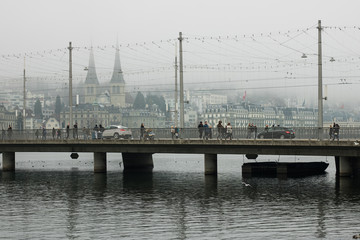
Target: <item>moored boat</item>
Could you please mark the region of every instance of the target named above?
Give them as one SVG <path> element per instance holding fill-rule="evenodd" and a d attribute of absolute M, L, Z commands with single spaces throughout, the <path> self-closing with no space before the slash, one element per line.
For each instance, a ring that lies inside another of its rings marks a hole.
<path fill-rule="evenodd" d="M 329 164 L 325 162 L 282 162 L 271 161 L 267 162 L 258 162 L 244 163 L 242 167 L 242 171 L 243 175 L 252 176 L 275 176 L 279 175 L 296 176 L 306 176 L 320 174 L 324 173 Z"/>

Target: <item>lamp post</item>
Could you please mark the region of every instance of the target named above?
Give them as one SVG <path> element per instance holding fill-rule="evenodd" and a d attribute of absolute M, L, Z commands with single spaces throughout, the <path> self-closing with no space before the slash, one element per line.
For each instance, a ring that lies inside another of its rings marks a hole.
<path fill-rule="evenodd" d="M 183 129 L 184 127 L 184 96 L 183 77 L 183 58 L 182 41 L 183 41 L 182 32 L 181 33 L 180 31 L 178 41 L 179 39 L 180 64 L 180 102 L 180 128 Z"/>
<path fill-rule="evenodd" d="M 23 130 L 27 129 L 26 128 L 26 84 L 25 67 L 25 55 L 24 58 L 24 62 L 23 79 Z"/>
<path fill-rule="evenodd" d="M 69 48 L 68 46 L 69 52 L 69 105 L 70 111 L 69 115 L 70 115 L 69 120 L 69 124 L 70 128 L 72 126 L 73 118 L 72 106 L 73 102 L 72 97 L 72 49 L 71 42 L 69 42 Z"/>
<path fill-rule="evenodd" d="M 318 23 L 318 69 L 318 132 L 319 130 L 318 135 L 319 140 L 322 140 L 323 119 L 323 105 L 322 86 L 322 55 L 321 36 L 321 31 L 322 29 L 321 24 L 321 20 L 319 20 Z"/>

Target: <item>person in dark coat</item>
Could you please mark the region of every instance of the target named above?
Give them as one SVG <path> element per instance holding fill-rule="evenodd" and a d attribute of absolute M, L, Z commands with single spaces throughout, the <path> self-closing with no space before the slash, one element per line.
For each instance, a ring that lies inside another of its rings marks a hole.
<path fill-rule="evenodd" d="M 201 120 L 198 126 L 199 136 L 200 140 L 201 139 L 203 138 L 204 126 Z"/>
<path fill-rule="evenodd" d="M 46 140 L 46 136 L 47 134 L 46 129 L 47 128 L 43 127 L 42 134 L 42 139 L 45 140 Z"/>
<path fill-rule="evenodd" d="M 76 121 L 74 125 L 73 128 L 74 126 L 73 133 L 73 137 L 74 139 L 78 139 L 78 126 Z"/>
<path fill-rule="evenodd" d="M 143 123 L 141 123 L 140 130 L 140 140 L 142 140 L 144 138 L 145 128 Z"/>
<path fill-rule="evenodd" d="M 66 139 L 70 138 L 69 137 L 70 131 L 69 125 L 67 125 L 66 130 Z"/>
<path fill-rule="evenodd" d="M 53 141 L 55 139 L 56 131 L 54 127 L 53 127 L 52 131 L 52 135 Z"/>
<path fill-rule="evenodd" d="M 8 133 L 8 138 L 11 139 L 12 137 L 12 128 L 10 124 L 7 131 Z"/>
<path fill-rule="evenodd" d="M 210 136 L 210 132 L 211 130 L 207 122 L 206 120 L 203 126 L 204 133 L 204 137 L 207 141 Z"/>
<path fill-rule="evenodd" d="M 218 133 L 217 139 L 222 139 L 224 135 L 224 126 L 222 125 L 222 121 L 220 120 L 217 125 Z"/>

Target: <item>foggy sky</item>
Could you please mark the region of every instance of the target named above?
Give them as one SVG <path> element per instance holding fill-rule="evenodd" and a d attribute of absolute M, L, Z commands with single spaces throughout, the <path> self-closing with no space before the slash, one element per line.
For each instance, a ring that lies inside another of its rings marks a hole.
<path fill-rule="evenodd" d="M 316 23 L 319 19 L 328 25 L 344 26 L 355 25 L 359 22 L 358 11 L 360 7 L 360 2 L 356 0 L 315 0 L 292 1 L 286 0 L 258 0 L 250 1 L 228 0 L 223 1 L 207 0 L 185 0 L 181 1 L 161 0 L 134 0 L 130 1 L 116 0 L 52 0 L 1 0 L 0 5 L 0 16 L 1 36 L 0 41 L 1 53 L 12 53 L 57 48 L 67 45 L 70 40 L 78 45 L 100 44 L 106 42 L 113 42 L 118 35 L 120 42 L 138 42 L 176 37 L 180 31 L 190 34 L 205 35 L 243 34 L 273 31 L 278 31 L 311 26 Z"/>
<path fill-rule="evenodd" d="M 38 0 L 1 0 L 0 5 L 0 28 L 1 32 L 0 43 L 0 55 L 15 54 L 21 54 L 52 49 L 66 48 L 70 40 L 76 46 L 94 46 L 115 44 L 118 38 L 119 44 L 126 44 L 156 41 L 170 39 L 176 39 L 180 31 L 189 36 L 217 36 L 258 34 L 267 32 L 282 32 L 316 26 L 318 20 L 322 20 L 323 25 L 332 26 L 359 26 L 358 12 L 360 8 L 360 1 L 356 0 L 335 1 L 331 0 L 306 0 L 300 1 L 278 0 L 271 1 L 267 0 L 242 1 L 236 0 L 215 1 L 211 0 L 186 0 L 182 1 L 160 0 L 137 0 L 127 1 L 105 0 L 98 1 L 90 0 L 64 0 L 60 1 Z M 349 88 L 343 85 L 333 87 L 329 87 L 329 94 L 336 100 L 357 101 L 356 89 L 360 89 L 360 84 Z M 102 68 L 110 72 L 113 65 L 113 57 L 110 52 L 105 58 L 95 51 L 95 56 L 100 77 Z M 248 95 L 252 88 L 257 88 L 258 84 L 246 85 L 244 80 L 250 78 L 246 75 L 225 76 L 228 79 L 221 79 L 221 73 L 218 78 L 225 81 L 231 79 L 239 83 L 237 87 L 243 92 L 242 88 L 249 88 Z M 286 97 L 299 92 L 312 101 L 316 101 L 316 87 L 311 89 L 303 88 L 287 90 Z M 140 69 L 144 66 L 129 65 L 131 58 L 121 52 L 121 60 L 124 71 Z M 74 66 L 80 77 L 85 76 L 81 71 L 88 62 L 86 54 L 81 59 L 77 59 L 78 66 Z M 130 78 L 126 79 L 127 84 L 141 83 L 146 77 L 141 76 L 134 80 Z M 0 77 L 6 75 L 7 79 L 11 76 L 10 68 L 5 69 L 0 67 Z M 188 81 L 196 81 L 200 75 L 189 76 Z M 14 68 L 14 77 L 21 77 L 21 72 Z M 313 70 L 308 76 L 316 76 L 316 66 Z M 348 57 L 356 57 L 360 51 L 353 50 L 354 54 Z M 324 76 L 330 74 L 325 71 L 334 68 L 329 66 L 324 72 Z M 289 72 L 285 71 L 280 75 L 284 77 Z M 165 78 L 171 78 L 172 73 L 168 73 Z M 312 50 L 316 50 L 316 39 Z M 259 74 L 251 77 L 262 78 Z M 61 69 L 66 73 L 66 65 Z M 290 84 L 283 81 L 278 84 Z M 332 53 L 324 47 L 324 51 Z M 337 53 L 338 58 L 342 53 Z M 67 59 L 66 55 L 61 60 Z"/>

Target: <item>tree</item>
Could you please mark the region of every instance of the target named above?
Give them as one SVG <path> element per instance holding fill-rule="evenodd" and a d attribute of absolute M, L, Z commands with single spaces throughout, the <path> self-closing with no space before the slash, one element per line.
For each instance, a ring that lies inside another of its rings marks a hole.
<path fill-rule="evenodd" d="M 55 109 L 55 115 L 57 120 L 61 119 L 60 118 L 60 115 L 62 108 L 61 100 L 59 94 L 56 98 Z"/>
<path fill-rule="evenodd" d="M 44 118 L 43 117 L 42 112 L 42 108 L 41 103 L 39 99 L 37 99 L 35 103 L 34 110 L 35 118 L 40 119 Z"/>
<path fill-rule="evenodd" d="M 139 91 L 136 97 L 133 105 L 134 109 L 145 109 L 145 100 L 144 95 L 140 92 Z"/>
<path fill-rule="evenodd" d="M 161 95 L 160 97 L 155 95 L 148 95 L 146 98 L 146 104 L 150 105 L 148 106 L 153 106 L 151 105 L 156 104 L 158 107 L 160 111 L 165 112 L 166 112 L 166 105 L 165 100 Z"/>

